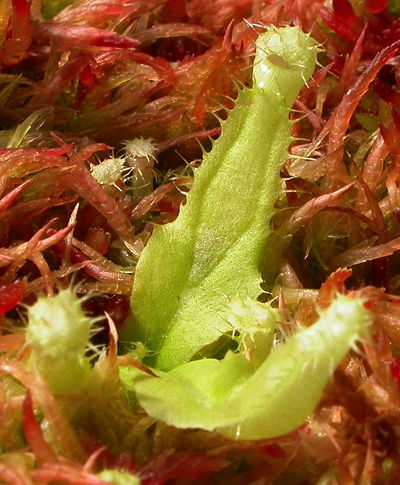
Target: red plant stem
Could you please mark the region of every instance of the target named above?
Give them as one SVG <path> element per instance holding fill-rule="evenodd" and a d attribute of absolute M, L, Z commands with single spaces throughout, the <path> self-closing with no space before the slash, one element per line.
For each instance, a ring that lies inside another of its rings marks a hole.
<path fill-rule="evenodd" d="M 6 352 L 10 350 L 14 350 L 18 349 L 24 344 L 25 340 L 25 338 L 23 334 L 10 334 L 6 335 L 1 335 L 0 338 L 0 352 Z"/>
<path fill-rule="evenodd" d="M 388 241 L 388 235 L 387 228 L 385 222 L 384 217 L 380 208 L 377 200 L 372 192 L 369 188 L 365 181 L 363 180 L 361 172 L 356 164 L 353 159 L 351 159 L 352 167 L 356 175 L 359 182 L 363 188 L 371 210 L 373 220 L 375 224 L 375 230 L 378 236 L 378 242 L 382 244 Z"/>
<path fill-rule="evenodd" d="M 73 247 L 71 251 L 71 259 L 72 263 L 88 262 L 82 269 L 89 275 L 100 281 L 109 281 L 115 283 L 127 288 L 127 290 L 131 289 L 132 283 L 132 278 L 128 275 L 124 273 L 113 272 L 109 270 L 94 262 L 90 262 L 90 259 L 85 255 L 78 249 Z"/>
<path fill-rule="evenodd" d="M 12 13 L 10 21 L 10 27 L 6 39 L 0 47 L 0 64 L 9 67 L 13 66 L 17 64 L 27 57 L 27 53 L 32 41 L 31 36 L 32 32 L 32 28 L 30 16 L 30 2 L 27 0 L 12 0 Z"/>
<path fill-rule="evenodd" d="M 16 307 L 22 300 L 24 296 L 25 283 L 22 281 L 15 281 L 8 285 L 0 287 L 0 315 L 3 315 L 12 309 Z"/>
<path fill-rule="evenodd" d="M 24 479 L 22 475 L 20 475 L 17 471 L 2 464 L 0 464 L 0 478 L 1 482 L 5 485 L 29 485 L 31 482 Z"/>
<path fill-rule="evenodd" d="M 389 153 L 389 149 L 384 140 L 382 135 L 380 134 L 374 144 L 368 156 L 363 168 L 362 176 L 372 193 L 375 193 L 377 185 L 381 177 L 384 161 Z M 360 190 L 357 196 L 356 203 L 356 209 L 363 212 L 367 209 L 367 202 L 365 194 L 363 190 Z"/>
<path fill-rule="evenodd" d="M 345 168 L 343 162 L 344 147 L 343 144 L 346 132 L 351 118 L 360 100 L 366 92 L 382 67 L 390 61 L 398 52 L 400 48 L 400 41 L 397 41 L 379 52 L 369 65 L 343 97 L 342 100 L 329 120 L 319 135 L 318 140 L 323 140 L 328 134 L 328 145 L 327 150 L 328 154 L 336 152 L 335 161 L 331 167 L 331 176 L 337 179 L 341 176 L 345 175 Z"/>
<path fill-rule="evenodd" d="M 32 181 L 33 180 L 28 180 L 23 183 L 11 191 L 1 199 L 0 200 L 0 214 L 2 214 L 15 200 Z"/>
<path fill-rule="evenodd" d="M 57 460 L 56 454 L 43 437 L 39 424 L 37 422 L 34 414 L 31 393 L 28 391 L 23 403 L 23 418 L 22 422 L 25 439 L 31 448 L 39 464 L 49 462 L 56 462 Z"/>
<path fill-rule="evenodd" d="M 45 483 L 54 482 L 75 485 L 111 485 L 109 481 L 105 481 L 92 474 L 82 472 L 70 466 L 59 464 L 52 465 L 46 465 L 32 472 L 31 475 L 35 481 L 35 483 Z"/>
<path fill-rule="evenodd" d="M 34 399 L 39 405 L 48 421 L 53 435 L 58 447 L 63 455 L 70 459 L 81 461 L 85 460 L 86 455 L 72 427 L 60 409 L 54 397 L 50 392 L 46 384 L 40 376 L 27 371 L 20 362 L 15 360 L 11 361 L 4 361 L 0 363 L 0 376 L 5 374 L 11 376 L 18 381 L 32 393 Z"/>

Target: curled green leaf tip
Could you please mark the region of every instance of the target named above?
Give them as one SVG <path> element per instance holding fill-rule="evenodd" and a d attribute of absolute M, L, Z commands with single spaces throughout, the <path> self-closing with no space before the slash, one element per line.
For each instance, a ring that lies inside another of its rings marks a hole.
<path fill-rule="evenodd" d="M 284 343 L 276 347 L 255 371 L 244 353 L 228 353 L 223 360 L 205 359 L 187 363 L 167 373 L 158 371 L 159 379 L 136 369 L 130 367 L 128 371 L 133 380 L 139 402 L 150 415 L 176 427 L 183 428 L 200 428 L 217 431 L 230 438 L 251 440 L 266 439 L 286 434 L 304 423 L 320 400 L 324 387 L 340 361 L 366 331 L 371 324 L 371 313 L 365 308 L 362 300 L 339 296 L 326 311 L 322 312 L 318 321 L 313 325 L 297 332 Z"/>
<path fill-rule="evenodd" d="M 285 103 L 289 108 L 293 104 L 300 90 L 312 75 L 315 67 L 317 56 L 316 42 L 308 35 L 304 34 L 299 28 L 293 27 L 285 28 L 271 28 L 266 34 L 259 36 L 256 42 L 256 53 L 253 71 L 253 76 L 255 84 L 262 90 L 277 93 L 284 98 Z"/>

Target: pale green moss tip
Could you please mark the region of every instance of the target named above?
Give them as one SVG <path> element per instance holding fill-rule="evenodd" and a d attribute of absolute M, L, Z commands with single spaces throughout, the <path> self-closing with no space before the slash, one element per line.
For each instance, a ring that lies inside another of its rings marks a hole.
<path fill-rule="evenodd" d="M 28 325 L 26 331 L 26 338 L 27 342 L 34 349 L 40 352 L 49 355 L 56 355 L 64 352 L 77 351 L 82 351 L 88 343 L 93 322 L 89 317 L 87 317 L 81 307 L 81 301 L 71 289 L 63 289 L 55 297 L 48 298 L 44 296 L 40 297 L 35 304 L 28 308 Z"/>

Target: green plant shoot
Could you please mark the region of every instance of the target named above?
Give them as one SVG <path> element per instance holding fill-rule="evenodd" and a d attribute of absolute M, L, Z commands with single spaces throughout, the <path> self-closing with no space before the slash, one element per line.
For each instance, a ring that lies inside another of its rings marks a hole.
<path fill-rule="evenodd" d="M 47 382 L 51 390 L 56 393 L 64 393 L 81 390 L 87 382 L 90 371 L 90 361 L 85 355 L 94 320 L 86 316 L 81 307 L 81 301 L 71 289 L 62 290 L 52 298 L 40 297 L 35 304 L 28 308 L 28 325 L 26 331 L 26 340 L 32 349 L 30 364 L 39 371 L 42 376 Z"/>
<path fill-rule="evenodd" d="M 139 262 L 132 297 L 134 320 L 125 331 L 125 337 L 143 343 L 153 355 L 148 360 L 156 376 L 132 367 L 121 369 L 120 376 L 126 388 L 134 387 L 139 402 L 150 415 L 178 428 L 200 428 L 219 432 L 231 438 L 248 439 L 264 439 L 286 434 L 302 424 L 313 411 L 333 370 L 371 323 L 371 317 L 362 300 L 339 296 L 313 326 L 300 331 L 270 352 L 277 316 L 270 304 L 261 304 L 255 300 L 260 292 L 262 258 L 272 232 L 268 224 L 280 191 L 279 171 L 290 141 L 288 112 L 302 86 L 312 74 L 316 60 L 316 46 L 313 40 L 297 28 L 288 27 L 283 29 L 271 29 L 259 38 L 256 44 L 253 87 L 241 91 L 235 107 L 224 124 L 222 135 L 204 159 L 202 167 L 198 170 L 187 203 L 174 223 L 156 229 Z M 229 338 L 236 342 L 236 349 L 230 348 L 222 359 L 204 358 L 217 352 L 216 342 Z"/>
<path fill-rule="evenodd" d="M 138 263 L 132 296 L 133 317 L 122 334 L 121 340 L 142 342 L 150 353 L 145 363 L 162 370 L 170 370 L 195 358 L 213 356 L 218 349 L 222 335 L 232 331 L 231 325 L 220 315 L 228 298 L 257 298 L 260 293 L 261 268 L 270 232 L 269 221 L 274 211 L 274 204 L 281 191 L 279 170 L 286 157 L 290 138 L 289 111 L 303 85 L 312 74 L 315 66 L 317 49 L 315 41 L 295 26 L 281 29 L 271 28 L 257 39 L 253 75 L 253 86 L 242 90 L 223 127 L 221 136 L 213 145 L 211 152 L 205 153 L 202 165 L 195 173 L 194 182 L 186 203 L 175 222 L 156 228 Z"/>

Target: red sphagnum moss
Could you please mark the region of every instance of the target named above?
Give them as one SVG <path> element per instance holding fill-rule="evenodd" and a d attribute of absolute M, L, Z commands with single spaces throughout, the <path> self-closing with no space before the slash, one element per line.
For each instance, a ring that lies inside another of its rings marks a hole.
<path fill-rule="evenodd" d="M 59 483 L 100 485 L 110 483 L 96 474 L 105 469 L 123 471 L 127 484 L 136 477 L 143 485 L 182 484 L 398 484 L 400 475 L 400 411 L 399 370 L 400 334 L 400 192 L 400 95 L 400 10 L 395 0 L 267 0 L 1 0 L 0 5 L 0 325 L 0 482 L 11 485 Z M 320 67 L 300 94 L 292 111 L 294 141 L 281 176 L 288 192 L 276 204 L 279 210 L 272 223 L 285 242 L 284 255 L 274 269 L 284 330 L 298 324 L 308 326 L 338 292 L 365 298 L 375 318 L 372 336 L 341 362 L 308 424 L 286 436 L 267 441 L 231 441 L 213 432 L 171 429 L 132 406 L 133 395 L 122 390 L 118 375 L 119 365 L 142 365 L 128 354 L 116 355 L 117 331 L 129 313 L 129 299 L 136 262 L 152 231 L 152 223 L 167 224 L 177 216 L 204 147 L 220 133 L 219 119 L 224 118 L 240 86 L 250 84 L 254 39 L 270 25 L 299 25 L 321 44 Z M 29 363 L 34 351 L 24 338 L 27 308 L 41 295 L 53 296 L 61 287 L 71 287 L 85 299 L 83 306 L 100 328 L 86 352 L 102 392 L 55 393 Z M 133 155 L 127 152 L 126 141 L 147 142 Z M 122 159 L 117 172 L 111 170 L 115 158 Z M 142 147 L 152 145 L 151 155 Z"/>

